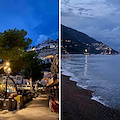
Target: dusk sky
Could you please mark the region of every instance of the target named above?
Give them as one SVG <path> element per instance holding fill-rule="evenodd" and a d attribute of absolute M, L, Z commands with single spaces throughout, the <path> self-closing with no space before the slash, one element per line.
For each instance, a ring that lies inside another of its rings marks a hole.
<path fill-rule="evenodd" d="M 59 15 L 57 14 L 59 13 L 58 8 L 59 7 L 58 2 L 59 4 L 58 0 L 0 0 L 0 32 L 4 32 L 4 30 L 12 29 L 16 28 L 20 30 L 22 29 L 26 30 L 28 34 L 27 37 L 28 37 L 33 40 L 31 46 L 33 46 L 40 43 L 45 40 L 49 37 L 53 39 L 54 40 L 58 39 L 58 18 Z"/>
<path fill-rule="evenodd" d="M 72 28 L 77 29 L 77 30 L 85 33 L 91 37 L 95 38 L 96 40 L 101 41 L 106 44 L 115 49 L 118 50 L 120 46 L 120 0 L 61 0 L 62 4 L 61 8 L 62 14 L 62 24 Z"/>

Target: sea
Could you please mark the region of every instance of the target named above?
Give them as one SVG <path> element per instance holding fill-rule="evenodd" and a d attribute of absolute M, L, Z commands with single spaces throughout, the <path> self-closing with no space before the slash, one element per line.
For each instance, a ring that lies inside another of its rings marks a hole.
<path fill-rule="evenodd" d="M 62 62 L 61 65 L 62 74 L 66 75 L 71 76 L 70 80 L 76 81 L 78 86 L 83 88 L 85 89 L 92 90 L 93 92 L 93 96 L 91 99 L 95 100 L 103 104 L 112 108 L 119 109 L 120 111 L 120 55 L 88 55 L 74 54 L 70 54 L 68 55 L 63 55 L 61 61 Z"/>

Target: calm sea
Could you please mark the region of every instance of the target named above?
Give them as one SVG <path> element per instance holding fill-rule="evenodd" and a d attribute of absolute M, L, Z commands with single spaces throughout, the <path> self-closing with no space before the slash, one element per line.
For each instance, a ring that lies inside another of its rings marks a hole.
<path fill-rule="evenodd" d="M 115 108 L 120 109 L 120 55 L 80 55 L 76 54 L 78 55 L 64 55 L 62 58 L 62 71 L 64 71 L 63 74 L 72 76 L 71 79 L 72 80 L 77 81 L 78 83 L 77 85 L 86 89 L 92 90 L 94 91 L 92 100 L 93 99 L 94 99 L 108 106 Z"/>

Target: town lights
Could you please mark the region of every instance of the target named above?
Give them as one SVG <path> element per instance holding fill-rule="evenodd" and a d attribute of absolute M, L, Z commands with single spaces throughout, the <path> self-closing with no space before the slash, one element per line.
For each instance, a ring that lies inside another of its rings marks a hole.
<path fill-rule="evenodd" d="M 87 49 L 85 49 L 85 52 L 87 52 Z"/>

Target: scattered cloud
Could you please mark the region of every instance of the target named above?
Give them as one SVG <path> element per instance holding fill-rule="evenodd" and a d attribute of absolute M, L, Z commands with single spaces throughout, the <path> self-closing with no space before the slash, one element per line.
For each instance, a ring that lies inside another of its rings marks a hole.
<path fill-rule="evenodd" d="M 102 39 L 104 42 L 109 42 L 107 41 L 112 42 L 119 44 L 120 44 L 120 39 L 119 41 L 120 35 L 120 26 L 116 26 L 115 28 L 111 29 L 107 29 L 101 30 L 100 28 L 96 27 L 97 28 L 93 27 L 89 27 L 83 30 L 80 30 L 91 36 L 91 37 L 95 36 L 93 37 L 99 40 L 102 38 Z M 101 38 L 99 37 L 100 35 L 101 37 Z"/>
<path fill-rule="evenodd" d="M 104 0 L 84 0 L 86 1 L 80 0 L 76 1 L 72 0 L 67 1 L 67 2 L 64 0 L 62 0 L 62 5 L 61 9 L 62 7 L 62 12 L 69 13 L 70 11 L 74 14 L 78 16 L 89 17 L 103 17 L 109 14 L 114 10 L 116 9 L 113 5 L 107 4 L 108 3 Z M 104 9 L 104 13 L 103 15 L 103 11 Z"/>
<path fill-rule="evenodd" d="M 47 40 L 48 36 L 46 35 L 41 34 L 40 36 L 39 34 L 39 37 L 35 43 L 35 45 L 39 44 L 46 40 Z"/>
<path fill-rule="evenodd" d="M 48 35 L 45 35 L 40 33 L 40 34 L 36 42 L 35 41 L 35 45 L 39 44 L 48 39 L 49 38 L 53 39 L 54 40 L 58 39 L 59 33 L 60 32 L 54 32 Z"/>

